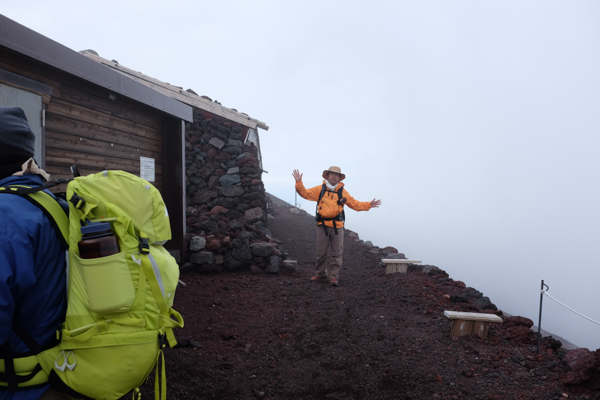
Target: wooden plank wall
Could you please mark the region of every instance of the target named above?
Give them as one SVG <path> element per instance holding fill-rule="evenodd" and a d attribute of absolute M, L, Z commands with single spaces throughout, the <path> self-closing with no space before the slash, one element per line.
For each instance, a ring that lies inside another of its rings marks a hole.
<path fill-rule="evenodd" d="M 161 113 L 150 107 L 118 95 L 114 101 L 109 98 L 110 91 L 52 67 L 40 63 L 0 46 L 0 68 L 13 72 L 48 85 L 54 90 L 52 96 L 44 99 L 46 111 L 45 139 L 46 161 L 45 170 L 55 178 L 71 177 L 70 166 L 77 164 L 81 173 L 85 175 L 108 169 L 119 169 L 140 176 L 140 156 L 155 159 L 155 185 L 162 193 L 164 160 Z"/>

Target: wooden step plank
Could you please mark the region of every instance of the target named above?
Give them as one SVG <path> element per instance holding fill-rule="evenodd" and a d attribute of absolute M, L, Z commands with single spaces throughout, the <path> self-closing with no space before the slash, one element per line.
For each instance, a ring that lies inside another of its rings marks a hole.
<path fill-rule="evenodd" d="M 420 263 L 423 261 L 419 260 L 401 259 L 382 259 L 382 262 L 386 264 L 411 264 Z"/>

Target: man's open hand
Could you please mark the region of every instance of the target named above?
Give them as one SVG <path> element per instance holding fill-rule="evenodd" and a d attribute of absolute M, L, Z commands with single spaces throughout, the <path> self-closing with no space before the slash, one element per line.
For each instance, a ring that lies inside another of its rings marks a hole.
<path fill-rule="evenodd" d="M 373 199 L 370 203 L 371 208 L 378 208 L 381 204 L 381 200 L 377 200 Z"/>
<path fill-rule="evenodd" d="M 298 182 L 302 180 L 302 178 L 303 174 L 302 174 L 296 169 L 295 169 L 292 174 L 296 182 Z"/>

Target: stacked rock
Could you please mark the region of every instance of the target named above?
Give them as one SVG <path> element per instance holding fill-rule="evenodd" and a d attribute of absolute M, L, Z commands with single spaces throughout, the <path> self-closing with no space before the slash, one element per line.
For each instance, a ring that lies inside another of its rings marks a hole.
<path fill-rule="evenodd" d="M 186 177 L 187 207 L 186 212 L 187 236 L 189 263 L 202 269 L 219 271 L 223 269 L 230 270 L 246 268 L 254 266 L 270 272 L 278 272 L 281 261 L 281 252 L 278 240 L 272 238 L 267 226 L 268 220 L 266 195 L 262 179 L 262 170 L 258 155 L 258 149 L 253 142 L 244 143 L 244 129 L 241 125 L 223 118 L 194 111 L 194 122 L 186 124 Z"/>

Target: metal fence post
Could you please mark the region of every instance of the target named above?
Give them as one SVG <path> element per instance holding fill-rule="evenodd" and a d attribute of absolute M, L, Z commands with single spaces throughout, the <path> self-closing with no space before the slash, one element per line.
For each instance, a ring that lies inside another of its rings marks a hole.
<path fill-rule="evenodd" d="M 540 306 L 539 317 L 538 326 L 537 347 L 537 354 L 541 353 L 540 352 L 541 329 L 542 310 L 543 298 L 543 294 L 544 286 L 549 290 L 548 286 L 544 284 L 544 280 L 541 281 L 540 302 Z"/>

